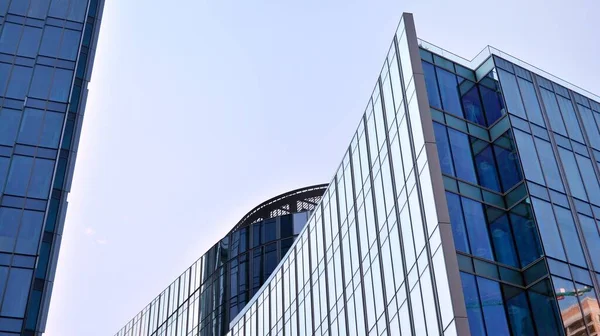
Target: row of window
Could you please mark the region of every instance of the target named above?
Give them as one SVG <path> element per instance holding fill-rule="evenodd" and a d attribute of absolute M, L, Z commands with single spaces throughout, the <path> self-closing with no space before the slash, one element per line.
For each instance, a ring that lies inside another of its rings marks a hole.
<path fill-rule="evenodd" d="M 35 58 L 38 54 L 49 57 L 53 57 L 72 61 L 76 60 L 80 42 L 81 35 L 80 31 L 46 25 L 45 29 L 29 26 L 25 26 L 8 22 L 0 27 L 1 31 L 0 36 L 0 52 L 20 56 Z"/>
<path fill-rule="evenodd" d="M 0 157 L 0 192 L 10 195 L 43 199 L 47 198 L 49 193 L 55 161 L 46 159 L 28 157 L 26 156 L 15 155 L 11 158 Z"/>
<path fill-rule="evenodd" d="M 4 0 L 0 0 L 0 16 L 2 16 L 6 13 L 30 17 L 34 18 L 43 19 L 48 16 L 79 22 L 84 22 L 86 10 L 89 0 Z"/>
<path fill-rule="evenodd" d="M 0 63 L 0 95 L 10 98 L 23 100 L 27 96 L 40 99 L 47 99 L 59 102 L 67 102 L 69 97 L 73 75 L 73 71 L 59 68 L 54 68 L 42 65 L 36 65 L 33 69 L 29 67 L 4 63 Z"/>
<path fill-rule="evenodd" d="M 22 111 L 5 108 L 0 108 L 0 144 L 8 146 L 12 146 L 16 143 L 34 146 L 38 146 L 57 149 L 62 132 L 64 121 L 64 114 L 50 111 L 46 111 L 30 108 L 26 108 Z"/>

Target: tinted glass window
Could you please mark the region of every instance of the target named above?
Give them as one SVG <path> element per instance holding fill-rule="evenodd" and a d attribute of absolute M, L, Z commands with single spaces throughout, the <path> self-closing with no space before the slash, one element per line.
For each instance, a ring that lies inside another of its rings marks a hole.
<path fill-rule="evenodd" d="M 469 140 L 467 135 L 458 131 L 449 128 L 448 131 L 452 153 L 454 160 L 457 177 L 475 184 L 477 183 L 476 175 L 473 163 L 473 157 Z"/>
<path fill-rule="evenodd" d="M 556 221 L 554 217 L 550 203 L 540 200 L 536 198 L 532 198 L 532 202 L 536 217 L 537 223 L 539 227 L 539 232 L 542 238 L 542 243 L 545 249 L 546 255 L 562 260 L 566 260 L 566 259 Z"/>
<path fill-rule="evenodd" d="M 21 117 L 21 111 L 4 108 L 0 108 L 0 144 L 4 145 L 13 146 L 17 133 L 19 124 Z"/>
<path fill-rule="evenodd" d="M 460 88 L 462 99 L 462 105 L 464 110 L 465 118 L 468 120 L 478 124 L 486 126 L 486 123 L 477 85 L 474 83 L 467 80 L 463 80 L 460 86 Z"/>
<path fill-rule="evenodd" d="M 446 197 L 450 216 L 450 220 L 452 228 L 455 245 L 456 250 L 461 251 L 466 253 L 470 253 L 469 245 L 464 220 L 460 198 L 458 195 L 452 193 L 446 192 Z"/>
<path fill-rule="evenodd" d="M 285 215 L 280 218 L 280 226 L 281 238 L 285 238 L 294 235 L 293 228 L 293 215 Z"/>
<path fill-rule="evenodd" d="M 69 0 L 52 0 L 48 15 L 51 16 L 58 18 L 64 19 L 67 15 L 67 11 L 69 7 Z"/>
<path fill-rule="evenodd" d="M 444 110 L 461 117 L 463 117 L 461 106 L 460 97 L 458 86 L 457 78 L 454 74 L 440 68 L 436 67 L 436 71 L 438 78 L 442 104 Z"/>
<path fill-rule="evenodd" d="M 461 272 L 461 278 L 463 291 L 468 318 L 471 335 L 476 336 L 482 336 L 486 335 L 479 296 L 475 279 L 475 276 Z"/>
<path fill-rule="evenodd" d="M 578 104 L 578 109 L 580 113 L 587 135 L 592 147 L 597 148 L 595 149 L 600 149 L 600 133 L 598 129 L 597 125 L 593 116 L 593 112 L 588 108 Z"/>
<path fill-rule="evenodd" d="M 502 263 L 516 267 L 520 267 L 517 255 L 513 241 L 509 223 L 507 216 L 503 215 L 490 224 L 490 230 L 495 253 L 497 260 Z"/>
<path fill-rule="evenodd" d="M 30 4 L 30 0 L 22 0 L 18 1 L 12 1 L 9 10 L 10 13 L 22 15 L 26 15 L 27 11 L 28 8 Z"/>
<path fill-rule="evenodd" d="M 563 97 L 557 94 L 558 103 L 560 107 L 568 132 L 571 138 L 580 142 L 583 142 L 583 138 L 581 133 L 581 129 L 578 122 L 573 106 L 570 100 Z"/>
<path fill-rule="evenodd" d="M 18 99 L 24 99 L 28 89 L 31 78 L 32 68 L 21 66 L 14 65 L 10 81 L 5 96 Z"/>
<path fill-rule="evenodd" d="M 539 125 L 545 126 L 540 107 L 535 91 L 533 84 L 530 82 L 521 78 L 517 77 L 518 82 L 522 96 L 525 106 L 526 111 L 530 121 Z"/>
<path fill-rule="evenodd" d="M 85 13 L 87 6 L 87 0 L 71 0 L 67 16 L 68 19 L 72 21 L 83 22 L 86 13 Z"/>
<path fill-rule="evenodd" d="M 512 289 L 505 291 L 512 294 L 507 296 L 506 301 L 507 309 L 510 313 L 509 318 L 511 321 L 511 328 L 514 336 L 527 336 L 536 334 L 534 330 L 530 311 L 525 292 L 519 293 L 518 289 L 506 285 L 503 287 Z M 549 306 L 547 302 L 545 306 Z M 543 334 L 547 336 L 551 334 Z"/>
<path fill-rule="evenodd" d="M 540 91 L 544 105 L 545 105 L 550 125 L 553 131 L 565 136 L 567 136 L 565 127 L 558 106 L 554 93 L 545 89 L 540 87 Z"/>
<path fill-rule="evenodd" d="M 61 43 L 62 29 L 57 27 L 51 26 L 46 26 L 43 35 L 41 45 L 39 52 L 42 55 L 53 57 L 58 56 L 58 51 Z"/>
<path fill-rule="evenodd" d="M 590 255 L 595 270 L 600 270 L 600 233 L 599 235 L 597 224 L 595 220 L 589 217 L 579 214 L 579 218 L 584 236 Z"/>
<path fill-rule="evenodd" d="M 600 205 L 600 187 L 598 184 L 598 180 L 595 173 L 591 162 L 589 159 L 578 154 L 575 155 L 583 180 L 585 181 L 585 186 L 590 202 Z"/>
<path fill-rule="evenodd" d="M 18 138 L 18 142 L 24 144 L 37 145 L 43 121 L 44 111 L 30 108 L 26 108 L 24 112 L 19 132 Z"/>
<path fill-rule="evenodd" d="M 481 203 L 462 197 L 461 197 L 466 225 L 469 237 L 472 255 L 492 260 L 494 260 L 489 238 L 486 221 Z"/>
<path fill-rule="evenodd" d="M 515 185 L 522 180 L 522 176 L 520 168 L 518 166 L 517 154 L 499 146 L 494 146 L 494 152 L 496 157 L 496 161 L 498 165 L 500 179 L 502 184 L 503 190 L 506 191 L 513 187 Z"/>
<path fill-rule="evenodd" d="M 499 179 L 497 173 L 495 161 L 491 146 L 487 146 L 482 150 L 475 156 L 475 160 L 477 169 L 477 174 L 481 185 L 485 187 L 496 191 L 501 192 L 500 184 Z"/>
<path fill-rule="evenodd" d="M 484 86 L 479 86 L 484 108 L 487 121 L 488 125 L 492 124 L 502 116 L 503 112 L 503 106 L 502 101 L 499 95 L 496 91 L 490 89 Z"/>
<path fill-rule="evenodd" d="M 20 38 L 22 32 L 23 26 L 16 24 L 7 22 L 2 26 L 0 26 L 2 33 L 0 36 L 0 52 L 11 54 L 16 54 L 17 48 Z"/>
<path fill-rule="evenodd" d="M 1 314 L 5 316 L 16 317 L 24 317 L 25 309 L 31 281 L 32 270 L 27 269 L 11 268 L 7 282 L 7 286 L 1 311 Z"/>
<path fill-rule="evenodd" d="M 0 250 L 4 252 L 13 252 L 14 247 L 16 240 L 19 224 L 21 216 L 21 210 L 18 209 L 1 207 L 0 210 Z"/>
<path fill-rule="evenodd" d="M 44 214 L 43 212 L 31 211 L 25 210 L 23 214 L 20 227 L 15 251 L 18 253 L 34 255 L 37 254 L 38 245 L 41 232 Z"/>
<path fill-rule="evenodd" d="M 71 85 L 73 72 L 69 70 L 59 69 L 58 68 L 55 70 L 53 82 L 50 94 L 50 100 L 62 102 L 67 102 L 69 96 Z"/>
<path fill-rule="evenodd" d="M 42 19 L 46 16 L 50 2 L 50 0 L 34 0 L 28 11 L 28 16 Z"/>
<path fill-rule="evenodd" d="M 574 196 L 583 200 L 587 200 L 586 194 L 576 162 L 572 152 L 568 150 L 558 147 L 559 155 L 565 169 L 565 172 L 569 186 L 573 195 Z"/>
<path fill-rule="evenodd" d="M 6 185 L 5 192 L 8 194 L 20 196 L 25 196 L 30 177 L 33 164 L 33 158 L 15 155 L 12 160 L 11 166 L 9 171 L 8 180 Z"/>
<path fill-rule="evenodd" d="M 38 47 L 40 43 L 42 32 L 40 28 L 25 26 L 21 40 L 18 50 L 18 55 L 30 57 L 35 57 L 38 51 Z"/>
<path fill-rule="evenodd" d="M 54 161 L 50 160 L 41 159 L 37 158 L 34 163 L 32 176 L 31 177 L 31 182 L 28 189 L 28 197 L 41 198 L 47 198 L 49 192 L 53 169 L 54 167 Z"/>
<path fill-rule="evenodd" d="M 523 118 L 527 118 L 525 114 L 522 101 L 520 92 L 515 76 L 501 69 L 497 69 L 502 89 L 507 106 L 509 112 Z"/>
<path fill-rule="evenodd" d="M 8 81 L 10 74 L 11 66 L 10 64 L 2 63 L 0 61 L 0 95 L 4 95 L 8 82 Z"/>
<path fill-rule="evenodd" d="M 453 176 L 455 175 L 452 160 L 452 154 L 451 156 L 450 146 L 445 126 L 444 126 L 435 122 L 433 124 L 438 152 L 441 168 L 443 173 Z"/>
<path fill-rule="evenodd" d="M 579 239 L 572 216 L 571 211 L 562 207 L 554 206 L 556 217 L 564 242 L 568 258 L 570 262 L 585 267 L 586 263 L 584 258 Z"/>
<path fill-rule="evenodd" d="M 4 185 L 5 185 L 8 172 L 8 168 L 10 163 L 10 158 L 0 157 L 0 194 L 2 193 L 4 189 Z"/>
<path fill-rule="evenodd" d="M 429 103 L 432 106 L 441 109 L 441 104 L 435 71 L 435 67 L 429 63 L 423 62 L 423 67 L 428 95 Z"/>
<path fill-rule="evenodd" d="M 519 130 L 515 129 L 513 131 L 519 150 L 521 160 L 526 178 L 540 184 L 544 184 L 544 181 L 541 168 L 538 160 L 531 136 Z"/>
<path fill-rule="evenodd" d="M 546 178 L 547 183 L 548 187 L 561 191 L 564 191 L 563 186 L 557 164 L 551 145 L 549 142 L 534 137 L 535 145 L 537 149 L 542 169 Z"/>
<path fill-rule="evenodd" d="M 80 36 L 80 32 L 74 30 L 66 29 L 64 30 L 62 44 L 60 49 L 59 58 L 67 59 L 73 61 L 76 59 L 79 46 Z"/>
<path fill-rule="evenodd" d="M 263 229 L 263 243 L 264 243 L 275 240 L 277 238 L 276 235 L 276 221 L 274 220 L 268 220 L 264 222 Z"/>
<path fill-rule="evenodd" d="M 29 94 L 32 97 L 43 99 L 47 99 L 49 93 L 52 80 L 53 69 L 49 67 L 37 65 L 34 70 L 33 78 Z"/>
<path fill-rule="evenodd" d="M 499 284 L 497 282 L 479 277 L 477 277 L 477 281 L 485 323 L 488 331 L 492 331 L 488 334 L 498 335 L 499 336 L 504 335 L 509 336 L 510 334 L 506 318 L 502 295 Z"/>

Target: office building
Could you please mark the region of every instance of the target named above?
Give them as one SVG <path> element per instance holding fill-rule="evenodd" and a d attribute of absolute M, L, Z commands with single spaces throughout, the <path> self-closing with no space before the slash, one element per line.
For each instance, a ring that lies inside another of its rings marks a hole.
<path fill-rule="evenodd" d="M 290 250 L 260 289 L 231 322 L 228 336 L 278 335 L 514 335 L 597 335 L 597 289 L 600 284 L 600 162 L 600 98 L 490 46 L 470 61 L 417 38 L 413 15 L 404 13 L 367 106 L 331 183 Z M 197 335 L 189 324 L 152 335 Z M 200 330 L 199 335 L 217 335 L 209 330 Z M 118 336 L 146 335 L 126 332 Z"/>
<path fill-rule="evenodd" d="M 172 333 L 184 335 L 224 335 L 229 329 L 229 323 L 245 306 L 258 291 L 287 252 L 326 190 L 327 184 L 297 189 L 274 197 L 260 204 L 243 216 L 227 235 L 212 247 L 148 305 L 119 331 L 116 335 L 168 335 Z"/>
<path fill-rule="evenodd" d="M 0 0 L 0 335 L 40 335 L 44 331 L 58 256 L 67 203 L 67 196 L 70 189 L 87 94 L 103 8 L 103 0 Z"/>

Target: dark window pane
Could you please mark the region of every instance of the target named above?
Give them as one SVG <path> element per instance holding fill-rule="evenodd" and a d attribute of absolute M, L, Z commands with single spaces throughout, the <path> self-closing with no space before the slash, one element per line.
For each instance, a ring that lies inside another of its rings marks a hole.
<path fill-rule="evenodd" d="M 23 114 L 23 117 L 19 131 L 18 140 L 19 143 L 33 145 L 33 146 L 37 145 L 43 123 L 44 111 L 30 108 L 26 108 Z"/>
<path fill-rule="evenodd" d="M 477 170 L 477 174 L 479 178 L 480 184 L 485 187 L 496 191 L 501 192 L 500 183 L 498 178 L 494 156 L 490 145 L 481 150 L 475 157 L 475 159 Z"/>
<path fill-rule="evenodd" d="M 32 97 L 43 99 L 47 99 L 52 81 L 53 72 L 53 68 L 37 65 L 34 70 L 33 78 L 29 94 Z"/>
<path fill-rule="evenodd" d="M 485 218 L 483 211 L 482 204 L 478 202 L 462 197 L 461 197 L 463 208 L 465 221 L 469 238 L 471 249 L 473 255 L 491 260 L 494 260 Z"/>
<path fill-rule="evenodd" d="M 21 210 L 12 208 L 8 208 L 2 207 L 0 210 L 0 251 L 12 253 L 13 251 L 16 240 L 19 224 L 21 216 Z"/>
<path fill-rule="evenodd" d="M 18 253 L 34 255 L 38 253 L 37 252 L 42 225 L 44 214 L 43 212 L 31 211 L 24 210 L 21 222 L 15 251 Z"/>
<path fill-rule="evenodd" d="M 277 252 L 277 243 L 275 243 L 265 246 L 264 273 L 264 279 L 267 279 L 271 274 L 276 267 L 278 263 Z"/>
<path fill-rule="evenodd" d="M 59 55 L 59 58 L 67 59 L 72 61 L 76 60 L 77 54 L 79 47 L 80 37 L 80 32 L 73 30 L 65 29 L 63 34 L 63 38 L 61 47 Z"/>
<path fill-rule="evenodd" d="M 473 163 L 473 157 L 469 140 L 468 135 L 452 129 L 448 129 L 449 138 L 456 171 L 456 175 L 457 177 L 472 183 L 477 184 L 476 174 Z"/>
<path fill-rule="evenodd" d="M 446 197 L 450 216 L 450 220 L 452 228 L 455 245 L 456 250 L 461 251 L 466 253 L 470 253 L 468 242 L 467 234 L 465 226 L 461 203 L 460 202 L 460 197 L 457 195 L 452 193 L 446 192 Z"/>
<path fill-rule="evenodd" d="M 53 57 L 58 57 L 58 52 L 61 42 L 62 28 L 51 26 L 46 26 L 43 33 L 41 45 L 39 52 L 42 55 Z"/>
<path fill-rule="evenodd" d="M 4 93 L 6 89 L 10 75 L 11 65 L 9 64 L 4 63 L 0 63 L 0 95 L 4 95 Z"/>
<path fill-rule="evenodd" d="M 562 260 L 566 260 L 560 236 L 550 203 L 540 200 L 536 198 L 532 198 L 532 203 L 535 213 L 537 222 L 545 251 L 547 255 Z"/>
<path fill-rule="evenodd" d="M 580 221 L 582 230 L 584 235 L 594 269 L 600 270 L 600 233 L 599 235 L 597 224 L 595 220 L 589 217 L 579 214 L 578 216 Z"/>
<path fill-rule="evenodd" d="M 446 127 L 435 122 L 433 124 L 438 152 L 441 168 L 443 173 L 454 176 L 455 175 L 453 165 L 449 142 L 447 134 Z"/>
<path fill-rule="evenodd" d="M 285 215 L 280 217 L 280 232 L 281 238 L 286 238 L 291 236 L 294 235 L 293 228 L 293 215 L 289 214 L 291 215 Z"/>
<path fill-rule="evenodd" d="M 4 108 L 0 108 L 0 144 L 4 145 L 13 146 L 17 133 L 19 127 L 19 123 L 21 118 L 21 111 Z"/>
<path fill-rule="evenodd" d="M 520 266 L 513 241 L 513 239 L 508 219 L 506 215 L 503 215 L 490 224 L 490 230 L 495 253 L 496 257 L 499 262 L 519 268 Z"/>
<path fill-rule="evenodd" d="M 454 74 L 440 68 L 436 67 L 436 71 L 438 78 L 442 104 L 444 110 L 461 117 L 463 117 L 463 113 L 461 107 L 460 97 L 458 88 L 458 84 L 456 76 Z"/>
<path fill-rule="evenodd" d="M 9 9 L 9 13 L 21 15 L 25 16 L 30 3 L 30 0 L 21 0 L 17 1 L 12 1 Z"/>
<path fill-rule="evenodd" d="M 35 161 L 32 174 L 27 196 L 37 198 L 47 198 L 49 192 L 54 164 L 54 160 L 39 159 L 38 157 Z"/>
<path fill-rule="evenodd" d="M 510 334 L 507 324 L 502 295 L 499 284 L 497 282 L 479 277 L 477 277 L 477 281 L 485 323 L 486 327 L 490 334 L 499 336 L 504 335 L 509 336 Z"/>
<path fill-rule="evenodd" d="M 540 87 L 540 91 L 544 105 L 545 105 L 550 125 L 553 131 L 565 136 L 567 136 L 565 127 L 558 106 L 554 93 L 545 89 Z"/>
<path fill-rule="evenodd" d="M 7 283 L 8 274 L 9 268 L 7 267 L 0 266 L 0 301 L 1 303 L 4 295 L 5 287 Z"/>
<path fill-rule="evenodd" d="M 5 96 L 18 99 L 24 99 L 28 89 L 31 78 L 32 68 L 21 66 L 14 65 L 10 81 Z"/>
<path fill-rule="evenodd" d="M 35 57 L 38 51 L 38 47 L 40 42 L 42 31 L 40 28 L 25 26 L 21 40 L 18 50 L 18 55 L 30 57 Z"/>
<path fill-rule="evenodd" d="M 508 112 L 518 116 L 522 118 L 527 118 L 525 114 L 518 85 L 515 76 L 501 69 L 497 69 L 502 89 L 507 106 Z"/>
<path fill-rule="evenodd" d="M 0 36 L 0 52 L 11 54 L 16 54 L 17 48 L 21 35 L 23 27 L 24 26 L 8 22 L 1 26 L 2 33 Z"/>
<path fill-rule="evenodd" d="M 10 163 L 10 158 L 0 157 L 0 194 L 2 194 L 7 177 L 9 165 Z"/>
<path fill-rule="evenodd" d="M 15 155 L 12 160 L 11 167 L 9 171 L 8 179 L 5 190 L 5 193 L 20 196 L 25 196 L 30 177 L 33 164 L 33 158 L 23 156 Z"/>
<path fill-rule="evenodd" d="M 538 236 L 537 227 L 533 219 L 524 217 L 511 212 L 510 217 L 511 225 L 515 239 L 516 244 L 521 266 L 524 267 L 536 260 L 543 255 L 543 253 Z"/>
<path fill-rule="evenodd" d="M 50 100 L 62 102 L 67 102 L 69 97 L 72 80 L 73 71 L 61 69 L 57 69 L 55 70 L 53 82 L 50 94 Z"/>
<path fill-rule="evenodd" d="M 424 76 L 425 74 L 426 87 L 428 95 L 429 103 L 432 107 L 437 107 L 435 108 L 441 109 L 441 104 L 434 66 L 426 62 L 422 62 L 423 64 Z"/>
<path fill-rule="evenodd" d="M 29 8 L 28 12 L 28 16 L 37 18 L 41 19 L 45 18 L 46 15 L 49 7 L 50 1 L 51 0 L 32 0 L 31 6 Z"/>
<path fill-rule="evenodd" d="M 32 270 L 24 269 L 12 268 L 9 274 L 6 291 L 2 307 L 1 314 L 5 316 L 23 318 L 24 316 L 31 280 Z"/>
<path fill-rule="evenodd" d="M 518 77 L 517 79 L 525 106 L 526 111 L 530 121 L 539 125 L 545 126 L 545 123 L 543 119 L 538 99 L 537 98 L 534 87 L 532 83 L 528 81 Z"/>
<path fill-rule="evenodd" d="M 578 109 L 582 118 L 583 125 L 585 129 L 589 139 L 591 146 L 596 149 L 600 149 L 600 133 L 599 131 L 593 115 L 595 113 L 588 108 L 578 104 Z"/>
<path fill-rule="evenodd" d="M 461 278 L 463 291 L 470 329 L 472 336 L 482 336 L 486 335 L 479 297 L 475 280 L 475 276 L 461 272 Z"/>
<path fill-rule="evenodd" d="M 513 130 L 517 145 L 519 150 L 521 161 L 526 178 L 537 183 L 541 184 L 545 184 L 543 177 L 542 172 L 533 142 L 532 137 L 526 133 L 516 129 Z"/>
<path fill-rule="evenodd" d="M 481 85 L 479 86 L 488 125 L 492 124 L 502 116 L 503 112 L 502 113 L 503 107 L 502 100 L 497 92 Z"/>
<path fill-rule="evenodd" d="M 52 16 L 58 18 L 65 19 L 67 15 L 67 11 L 69 7 L 69 0 L 52 0 L 48 16 Z"/>
<path fill-rule="evenodd" d="M 558 103 L 560 107 L 566 126 L 568 133 L 571 138 L 580 142 L 583 142 L 583 139 L 581 131 L 571 100 L 565 98 L 557 94 Z"/>
<path fill-rule="evenodd" d="M 587 266 L 583 255 L 582 249 L 572 216 L 571 211 L 562 207 L 554 206 L 556 217 L 564 243 L 566 250 L 567 256 L 570 262 L 585 267 Z"/>
<path fill-rule="evenodd" d="M 71 0 L 68 13 L 66 18 L 72 21 L 83 22 L 86 13 L 85 13 L 87 6 L 88 1 L 86 0 Z"/>
<path fill-rule="evenodd" d="M 591 162 L 589 159 L 578 154 L 575 155 L 583 180 L 585 181 L 585 186 L 590 202 L 600 206 L 600 187 L 598 184 L 598 180 L 595 173 Z"/>
<path fill-rule="evenodd" d="M 252 248 L 256 247 L 260 245 L 261 245 L 261 231 L 262 224 L 260 223 L 255 223 L 252 227 L 252 234 L 253 232 L 252 241 Z"/>
<path fill-rule="evenodd" d="M 574 322 L 582 321 L 583 319 L 578 301 L 574 284 L 571 281 L 556 277 L 553 277 L 553 281 L 556 295 L 557 295 L 560 312 L 563 319 L 564 328 L 567 328 Z"/>
<path fill-rule="evenodd" d="M 478 88 L 476 84 L 465 79 L 460 85 L 461 93 L 466 92 L 462 94 L 462 104 L 464 111 L 466 119 L 473 122 L 481 125 L 486 126 L 486 123 L 480 98 Z"/>
<path fill-rule="evenodd" d="M 277 239 L 276 232 L 276 223 L 275 219 L 269 219 L 264 222 L 263 227 L 263 238 L 262 242 L 265 243 L 272 241 L 276 239 Z"/>
<path fill-rule="evenodd" d="M 561 191 L 564 191 L 562 181 L 560 175 L 555 157 L 550 143 L 541 139 L 534 137 L 535 144 L 538 152 L 540 161 L 547 183 L 548 187 Z"/>
<path fill-rule="evenodd" d="M 583 200 L 587 200 L 585 189 L 573 154 L 571 151 L 558 147 L 559 155 L 562 163 L 565 170 L 565 174 L 570 188 L 573 195 L 574 196 Z"/>
<path fill-rule="evenodd" d="M 518 289 L 504 285 L 505 290 L 504 291 L 506 299 L 507 310 L 509 311 L 509 318 L 513 335 L 518 336 L 522 336 L 537 335 L 534 331 L 531 315 L 531 312 L 527 303 L 526 294 Z M 506 290 L 506 288 L 511 288 L 511 290 Z"/>

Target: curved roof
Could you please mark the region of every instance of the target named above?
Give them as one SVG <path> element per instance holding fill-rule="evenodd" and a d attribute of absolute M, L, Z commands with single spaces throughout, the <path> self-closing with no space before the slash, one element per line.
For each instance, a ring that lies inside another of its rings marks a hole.
<path fill-rule="evenodd" d="M 311 210 L 313 210 L 320 200 L 327 188 L 329 184 L 320 184 L 301 188 L 284 193 L 274 197 L 260 204 L 251 210 L 234 226 L 233 231 L 259 221 L 288 214 L 296 213 Z"/>

